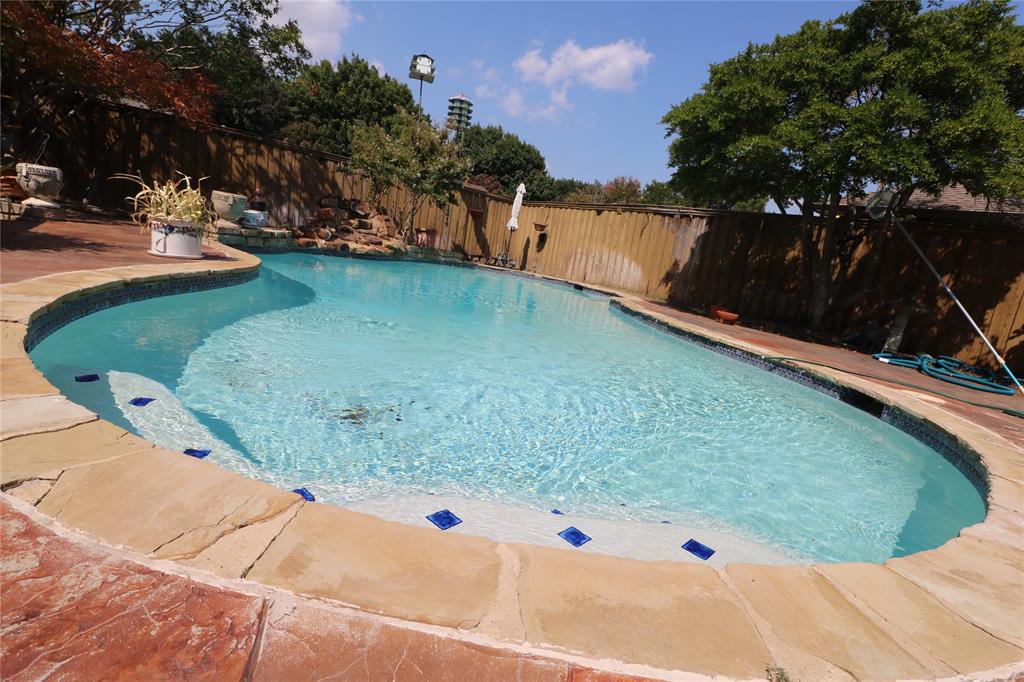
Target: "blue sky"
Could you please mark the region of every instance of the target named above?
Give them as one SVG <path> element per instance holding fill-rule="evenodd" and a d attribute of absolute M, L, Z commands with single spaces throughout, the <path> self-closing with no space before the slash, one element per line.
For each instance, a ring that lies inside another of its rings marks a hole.
<path fill-rule="evenodd" d="M 668 179 L 666 141 L 660 120 L 670 107 L 697 91 L 707 76 L 708 65 L 731 57 L 752 42 L 769 42 L 776 34 L 794 32 L 805 20 L 832 18 L 856 5 L 851 2 L 415 2 L 341 2 L 334 0 L 283 1 L 281 15 L 296 18 L 315 57 L 334 59 L 353 51 L 414 88 L 418 83 L 407 80 L 408 64 L 413 53 L 426 52 L 435 58 L 438 70 L 435 82 L 424 86 L 424 106 L 435 120 L 443 120 L 449 96 L 463 92 L 474 101 L 474 122 L 500 125 L 538 147 L 547 159 L 549 172 L 556 176 L 606 180 L 617 175 L 633 175 L 644 181 Z"/>

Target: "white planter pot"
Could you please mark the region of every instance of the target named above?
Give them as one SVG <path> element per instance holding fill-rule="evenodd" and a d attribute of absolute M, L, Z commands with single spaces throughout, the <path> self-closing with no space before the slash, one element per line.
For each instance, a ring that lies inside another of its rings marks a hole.
<path fill-rule="evenodd" d="M 193 222 L 184 220 L 162 219 L 155 219 L 150 223 L 151 241 L 150 254 L 158 256 L 186 259 L 203 259 L 202 248 L 202 232 Z"/>

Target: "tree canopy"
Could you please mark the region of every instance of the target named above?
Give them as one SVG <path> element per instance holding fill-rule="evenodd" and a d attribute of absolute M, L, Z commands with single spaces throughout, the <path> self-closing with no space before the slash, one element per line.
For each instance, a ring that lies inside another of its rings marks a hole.
<path fill-rule="evenodd" d="M 463 153 L 470 165 L 470 173 L 475 176 L 489 176 L 495 178 L 502 192 L 506 194 L 513 194 L 520 183 L 526 183 L 529 189 L 539 178 L 546 176 L 546 162 L 540 151 L 534 146 L 523 141 L 516 135 L 506 132 L 499 126 L 482 126 L 474 124 L 464 130 L 461 139 Z"/>
<path fill-rule="evenodd" d="M 425 200 L 443 208 L 453 200 L 455 192 L 462 187 L 468 165 L 459 155 L 457 146 L 448 139 L 446 130 L 433 127 L 430 123 L 401 109 L 394 117 L 389 128 L 376 123 L 356 123 L 353 130 L 352 168 L 367 178 L 370 184 L 370 203 L 378 207 L 386 191 L 393 186 L 409 188 L 411 196 L 396 218 L 407 237 L 411 235 L 411 228 L 415 214 Z"/>
<path fill-rule="evenodd" d="M 392 132 L 400 111 L 415 115 L 420 112 L 407 85 L 380 73 L 363 58 L 353 55 L 333 64 L 327 60 L 305 67 L 298 77 L 286 83 L 285 90 L 288 107 L 287 122 L 280 128 L 280 134 L 289 141 L 344 155 L 351 154 L 354 127 L 359 124 L 377 124 Z"/>
<path fill-rule="evenodd" d="M 711 67 L 709 78 L 699 93 L 672 108 L 663 119 L 671 139 L 668 164 L 675 169 L 672 182 L 682 193 L 712 204 L 769 195 L 781 209 L 795 204 L 804 216 L 804 250 L 811 294 L 810 322 L 820 324 L 833 302 L 838 241 L 846 227 L 836 221 L 843 196 L 861 197 L 872 185 L 898 186 L 903 201 L 915 187 L 933 192 L 957 183 L 976 195 L 998 198 L 1024 195 L 1024 35 L 1007 0 L 974 0 L 949 8 L 924 11 L 916 0 L 869 0 L 833 21 L 805 23 L 797 33 L 776 38 L 771 44 L 753 44 L 735 57 Z M 826 230 L 813 229 L 824 222 Z"/>
<path fill-rule="evenodd" d="M 87 101 L 102 98 L 118 101 L 128 97 L 155 109 L 170 110 L 185 118 L 204 121 L 212 118 L 211 98 L 217 87 L 180 53 L 177 60 L 163 60 L 146 50 L 152 36 L 207 31 L 213 26 L 257 40 L 278 29 L 269 22 L 277 10 L 277 0 L 150 0 L 146 2 L 109 2 L 102 0 L 53 0 L 34 2 L 14 0 L 0 4 L 0 65 L 4 80 L 3 115 L 6 123 L 19 122 L 15 143 L 42 136 L 53 122 L 53 116 L 44 113 L 44 107 L 54 107 L 59 111 L 69 111 Z"/>

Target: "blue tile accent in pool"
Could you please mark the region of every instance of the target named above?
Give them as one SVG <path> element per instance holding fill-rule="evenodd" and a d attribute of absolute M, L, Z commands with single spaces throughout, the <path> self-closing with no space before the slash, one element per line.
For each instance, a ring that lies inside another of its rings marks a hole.
<path fill-rule="evenodd" d="M 446 530 L 463 522 L 460 518 L 447 509 L 443 509 L 425 517 L 437 527 L 442 530 Z"/>
<path fill-rule="evenodd" d="M 683 549 L 703 560 L 708 560 L 716 551 L 694 539 L 690 539 L 682 545 Z"/>
<path fill-rule="evenodd" d="M 593 539 L 572 525 L 570 527 L 558 533 L 558 535 L 575 547 L 579 547 Z"/>
<path fill-rule="evenodd" d="M 202 459 L 206 457 L 211 453 L 211 449 L 200 449 L 188 448 L 183 451 L 183 455 L 184 454 L 194 457 L 198 459 Z"/>
<path fill-rule="evenodd" d="M 143 407 L 155 401 L 155 398 L 145 397 L 137 397 L 130 400 L 129 404 L 136 407 Z"/>
<path fill-rule="evenodd" d="M 99 374 L 85 374 L 75 376 L 75 381 L 79 383 L 95 382 L 100 380 Z"/>
<path fill-rule="evenodd" d="M 305 500 L 309 502 L 315 502 L 315 497 L 306 487 L 302 487 L 293 490 L 292 492 L 297 494 L 301 496 Z"/>

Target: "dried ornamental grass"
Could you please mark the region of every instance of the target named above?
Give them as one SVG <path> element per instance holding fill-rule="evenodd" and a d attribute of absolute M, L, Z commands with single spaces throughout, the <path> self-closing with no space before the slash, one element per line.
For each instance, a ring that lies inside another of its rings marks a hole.
<path fill-rule="evenodd" d="M 201 183 L 205 178 L 200 178 L 195 187 L 191 186 L 191 177 L 176 171 L 182 177 L 177 181 L 168 180 L 162 185 L 155 180 L 151 186 L 146 184 L 140 175 L 116 174 L 111 178 L 133 181 L 143 189 L 133 196 L 125 198 L 133 207 L 132 218 L 142 230 L 151 229 L 153 223 L 165 220 L 175 220 L 188 221 L 195 225 L 196 232 L 202 235 L 210 231 L 218 217 L 201 193 Z"/>

